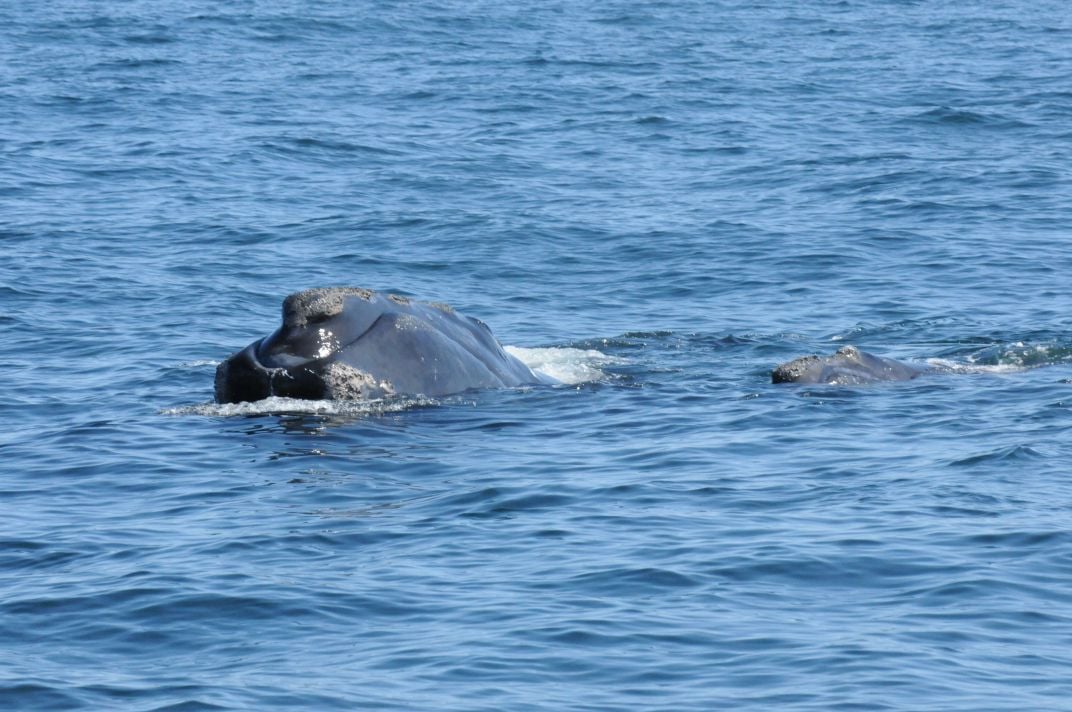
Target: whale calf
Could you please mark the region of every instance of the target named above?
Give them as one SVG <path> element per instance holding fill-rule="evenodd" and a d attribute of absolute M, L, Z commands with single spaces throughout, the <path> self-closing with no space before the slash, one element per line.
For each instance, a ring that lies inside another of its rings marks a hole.
<path fill-rule="evenodd" d="M 832 356 L 811 355 L 798 358 L 780 365 L 773 370 L 771 375 L 773 383 L 784 383 L 788 382 L 810 384 L 855 385 L 884 381 L 900 381 L 913 379 L 928 370 L 865 352 L 853 346 L 847 345 L 837 350 Z"/>
<path fill-rule="evenodd" d="M 272 334 L 233 354 L 218 366 L 215 378 L 215 400 L 220 403 L 254 401 L 273 396 L 307 399 L 369 399 L 401 394 L 439 396 L 475 389 L 549 383 L 512 355 L 506 353 L 483 321 L 459 314 L 448 305 L 415 301 L 408 298 L 359 288 L 337 287 L 306 290 L 287 296 L 282 305 L 282 325 Z"/>

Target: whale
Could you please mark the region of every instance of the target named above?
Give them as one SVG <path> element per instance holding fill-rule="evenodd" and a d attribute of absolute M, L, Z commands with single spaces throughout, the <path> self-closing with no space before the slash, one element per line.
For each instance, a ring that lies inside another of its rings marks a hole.
<path fill-rule="evenodd" d="M 271 334 L 234 353 L 217 366 L 214 387 L 217 403 L 253 402 L 272 396 L 316 400 L 367 400 L 399 395 L 443 396 L 470 390 L 545 384 L 551 380 L 536 373 L 502 348 L 485 322 L 461 314 L 446 304 L 416 301 L 404 296 L 353 287 L 329 287 L 304 290 L 287 296 L 282 303 L 282 324 Z"/>
<path fill-rule="evenodd" d="M 773 369 L 771 377 L 773 383 L 789 383 L 843 385 L 859 385 L 885 381 L 905 381 L 913 379 L 926 372 L 928 369 L 867 353 L 854 346 L 847 345 L 838 349 L 834 354 L 826 356 L 812 355 L 804 356 L 782 364 Z"/>

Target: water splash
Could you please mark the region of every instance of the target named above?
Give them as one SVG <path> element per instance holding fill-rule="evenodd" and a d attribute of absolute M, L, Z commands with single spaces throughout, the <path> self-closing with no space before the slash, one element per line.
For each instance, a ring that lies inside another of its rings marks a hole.
<path fill-rule="evenodd" d="M 602 367 L 627 363 L 624 359 L 607 355 L 595 349 L 582 349 L 566 347 L 554 348 L 529 348 L 506 346 L 505 350 L 517 358 L 534 371 L 550 378 L 562 384 L 571 385 L 602 380 L 608 376 Z"/>
<path fill-rule="evenodd" d="M 962 360 L 954 361 L 947 358 L 928 358 L 927 363 L 940 369 L 959 373 L 988 373 L 995 374 L 1019 372 L 1040 367 L 1066 363 L 1072 360 L 1072 349 L 1068 345 L 1049 343 L 1026 343 L 1020 340 L 1012 343 L 994 344 L 965 354 Z"/>
<path fill-rule="evenodd" d="M 162 409 L 162 415 L 224 417 L 290 414 L 358 417 L 405 411 L 417 408 L 438 405 L 440 401 L 424 397 L 413 397 L 367 400 L 307 400 L 273 396 L 259 401 L 221 404 L 217 403 L 206 403 Z"/>

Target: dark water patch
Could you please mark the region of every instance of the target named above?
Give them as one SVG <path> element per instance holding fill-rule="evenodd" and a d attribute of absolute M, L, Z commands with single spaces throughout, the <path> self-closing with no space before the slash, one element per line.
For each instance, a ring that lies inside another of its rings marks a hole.
<path fill-rule="evenodd" d="M 530 511 L 539 511 L 551 508 L 561 508 L 568 505 L 572 500 L 572 498 L 556 495 L 546 494 L 542 495 L 533 495 L 499 501 L 495 506 L 483 511 L 467 512 L 461 516 L 477 518 L 507 516 Z"/>
<path fill-rule="evenodd" d="M 1004 130 L 1032 128 L 1030 124 L 1009 118 L 1000 114 L 980 112 L 964 109 L 957 109 L 944 106 L 931 109 L 913 116 L 910 120 L 917 123 L 954 127 L 970 127 L 974 126 Z"/>
<path fill-rule="evenodd" d="M 997 532 L 978 534 L 966 538 L 965 543 L 971 545 L 978 545 L 990 549 L 1010 552 L 1014 551 L 1021 552 L 1044 549 L 1053 551 L 1052 547 L 1062 547 L 1069 543 L 1069 533 L 1062 531 L 1016 531 L 1012 532 Z"/>
<path fill-rule="evenodd" d="M 1006 447 L 953 461 L 948 464 L 954 467 L 964 467 L 996 463 L 1007 461 L 1018 461 L 1023 462 L 1041 459 L 1044 455 L 1030 446 L 1016 445 L 1017 446 Z"/>
<path fill-rule="evenodd" d="M 206 594 L 180 597 L 168 596 L 165 600 L 149 603 L 131 609 L 134 620 L 151 621 L 160 626 L 187 621 L 197 621 L 201 626 L 213 620 L 224 621 L 237 627 L 242 627 L 242 621 L 270 620 L 280 618 L 294 620 L 308 614 L 304 609 L 273 600 L 248 596 L 231 596 L 215 594 Z"/>
<path fill-rule="evenodd" d="M 991 518 L 999 516 L 999 512 L 992 509 L 977 507 L 942 505 L 938 505 L 927 508 L 938 516 L 954 518 L 964 517 L 966 518 L 987 517 Z"/>
<path fill-rule="evenodd" d="M 962 608 L 968 601 L 979 603 L 990 601 L 998 604 L 1010 600 L 1028 599 L 1058 603 L 1068 603 L 1072 598 L 1065 593 L 1047 586 L 1043 587 L 996 578 L 980 577 L 957 580 L 940 584 L 932 587 L 907 591 L 904 595 L 911 597 L 926 607 L 945 607 Z M 979 619 L 984 617 L 982 612 L 968 611 L 959 614 L 960 618 Z M 937 612 L 931 617 L 938 617 Z"/>
<path fill-rule="evenodd" d="M 711 574 L 737 581 L 768 581 L 791 580 L 804 581 L 824 587 L 883 588 L 896 581 L 926 578 L 938 570 L 951 571 L 944 563 L 925 564 L 874 557 L 856 557 L 831 560 L 786 558 L 770 560 L 775 557 L 757 557 L 758 560 L 713 570 Z"/>
<path fill-rule="evenodd" d="M 63 568 L 87 556 L 87 552 L 68 549 L 58 549 L 52 545 L 37 541 L 17 540 L 0 541 L 0 569 L 5 571 L 34 570 L 45 570 Z"/>
<path fill-rule="evenodd" d="M 570 506 L 575 499 L 568 495 L 545 492 L 528 492 L 514 488 L 504 490 L 496 488 L 488 488 L 483 490 L 448 496 L 429 501 L 425 505 L 440 513 L 457 512 L 458 516 L 470 519 L 481 519 L 505 517 L 510 518 L 529 513 L 538 514 L 545 511 L 559 511 Z"/>
<path fill-rule="evenodd" d="M 62 684 L 57 685 L 46 682 L 33 682 L 27 681 L 9 684 L 0 683 L 0 700 L 4 705 L 5 709 L 16 710 L 77 709 L 83 705 L 80 696 L 66 692 Z"/>
<path fill-rule="evenodd" d="M 130 34 L 123 37 L 123 40 L 130 44 L 139 45 L 164 45 L 173 43 L 179 41 L 179 38 L 175 36 L 167 26 L 160 26 L 149 31 L 136 34 Z"/>
<path fill-rule="evenodd" d="M 327 139 L 303 138 L 295 138 L 290 140 L 293 146 L 304 149 L 322 149 L 327 151 L 343 153 L 357 153 L 391 155 L 401 155 L 400 151 L 394 150 L 381 146 L 364 145 Z"/>
<path fill-rule="evenodd" d="M 223 710 L 234 709 L 231 707 L 218 705 L 197 700 L 188 700 L 181 702 L 167 705 L 155 708 L 154 712 L 212 712 L 216 710 Z"/>
<path fill-rule="evenodd" d="M 644 567 L 646 568 L 616 568 L 582 574 L 571 580 L 570 587 L 594 595 L 643 596 L 671 592 L 676 590 L 693 588 L 702 585 L 697 579 L 672 570 Z"/>
<path fill-rule="evenodd" d="M 124 58 L 103 62 L 95 65 L 90 69 L 104 69 L 135 70 L 148 68 L 174 66 L 184 64 L 181 61 L 167 58 Z"/>
<path fill-rule="evenodd" d="M 38 616 L 43 615 L 57 616 L 79 611 L 83 612 L 104 610 L 114 605 L 123 605 L 147 598 L 156 598 L 170 594 L 166 589 L 142 588 L 134 588 L 103 594 L 82 596 L 42 598 L 9 601 L 2 604 L 2 608 L 10 615 Z"/>

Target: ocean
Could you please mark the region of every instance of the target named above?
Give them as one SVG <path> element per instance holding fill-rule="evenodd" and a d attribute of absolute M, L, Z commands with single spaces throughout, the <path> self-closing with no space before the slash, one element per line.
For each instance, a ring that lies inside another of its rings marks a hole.
<path fill-rule="evenodd" d="M 0 417 L 0 708 L 7 710 L 957 710 L 1072 710 L 1072 16 L 1063 2 L 697 0 L 504 3 L 468 1 L 63 0 L 7 4 L 0 14 Z M 212 403 L 216 364 L 277 327 L 285 295 L 314 286 L 357 286 L 446 303 L 487 322 L 503 345 L 560 385 L 350 402 Z M 771 384 L 777 363 L 847 345 L 932 369 L 914 381 L 858 386 Z"/>

